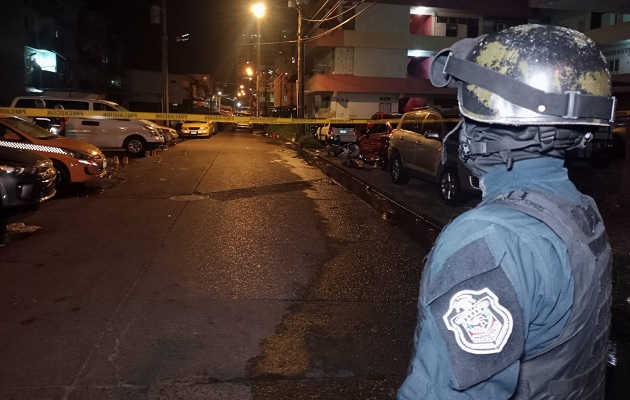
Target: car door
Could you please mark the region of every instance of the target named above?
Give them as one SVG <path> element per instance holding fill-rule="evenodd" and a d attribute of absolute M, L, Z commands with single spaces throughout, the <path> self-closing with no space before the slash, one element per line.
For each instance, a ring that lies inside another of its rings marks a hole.
<path fill-rule="evenodd" d="M 415 151 L 415 167 L 419 172 L 436 178 L 441 161 L 443 129 L 443 120 L 440 115 L 432 112 L 428 112 L 425 119 L 420 133 L 416 142 Z"/>
<path fill-rule="evenodd" d="M 100 148 L 119 148 L 123 146 L 124 138 L 134 132 L 128 132 L 137 124 L 127 119 L 105 118 L 95 118 L 90 121 L 93 129 L 91 133 L 90 143 Z M 92 105 L 94 111 L 111 112 L 118 112 L 120 111 L 108 104 L 94 101 Z"/>
<path fill-rule="evenodd" d="M 411 170 L 418 170 L 416 163 L 416 149 L 418 146 L 421 139 L 421 132 L 424 120 L 426 117 L 426 112 L 414 112 L 412 113 L 406 113 L 400 123 L 399 128 L 396 132 L 398 137 L 395 146 L 399 150 L 404 166 Z"/>
<path fill-rule="evenodd" d="M 70 139 L 79 140 L 101 147 L 98 143 L 98 131 L 102 130 L 101 124 L 104 119 L 98 119 L 91 117 L 68 117 L 66 124 L 66 137 Z M 60 105 L 67 110 L 90 110 L 89 102 L 81 100 L 55 100 L 54 103 L 51 99 L 46 101 L 49 102 Z"/>

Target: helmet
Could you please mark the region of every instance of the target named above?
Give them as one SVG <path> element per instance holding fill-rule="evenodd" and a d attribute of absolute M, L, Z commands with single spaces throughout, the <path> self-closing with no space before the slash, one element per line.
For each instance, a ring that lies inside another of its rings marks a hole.
<path fill-rule="evenodd" d="M 605 58 L 592 41 L 580 32 L 558 26 L 529 24 L 512 27 L 497 33 L 483 36 L 437 54 L 431 65 L 431 81 L 437 86 L 453 85 L 453 78 L 458 88 L 458 101 L 461 112 L 465 117 L 483 123 L 509 125 L 610 125 L 614 116 L 615 98 L 611 96 L 610 77 Z"/>

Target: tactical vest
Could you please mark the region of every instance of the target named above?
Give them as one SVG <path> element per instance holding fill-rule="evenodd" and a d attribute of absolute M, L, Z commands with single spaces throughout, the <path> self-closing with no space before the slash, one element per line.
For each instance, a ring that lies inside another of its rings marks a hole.
<path fill-rule="evenodd" d="M 610 322 L 612 253 L 601 217 L 593 200 L 587 196 L 583 196 L 582 206 L 577 206 L 550 194 L 532 191 L 514 191 L 494 198 L 482 204 L 506 207 L 520 211 L 542 221 L 561 238 L 567 247 L 574 284 L 573 304 L 564 331 L 542 353 L 526 354 L 520 359 L 521 367 L 516 391 L 511 399 L 578 399 L 583 400 L 604 399 L 605 387 L 605 372 Z"/>

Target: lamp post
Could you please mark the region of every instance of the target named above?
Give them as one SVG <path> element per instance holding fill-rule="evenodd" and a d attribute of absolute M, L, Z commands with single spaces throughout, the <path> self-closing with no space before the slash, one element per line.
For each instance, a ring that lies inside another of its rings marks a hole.
<path fill-rule="evenodd" d="M 261 63 L 260 33 L 260 19 L 264 16 L 266 8 L 264 3 L 257 3 L 252 7 L 252 11 L 257 19 L 257 54 L 256 77 L 256 84 L 257 106 L 257 115 L 260 116 L 260 85 Z"/>

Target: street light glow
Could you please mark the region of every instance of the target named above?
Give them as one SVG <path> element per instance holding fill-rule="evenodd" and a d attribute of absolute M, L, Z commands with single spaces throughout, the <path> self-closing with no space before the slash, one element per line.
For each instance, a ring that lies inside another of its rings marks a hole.
<path fill-rule="evenodd" d="M 266 9 L 266 7 L 264 3 L 257 3 L 252 6 L 252 11 L 257 18 L 260 18 L 264 16 Z"/>

